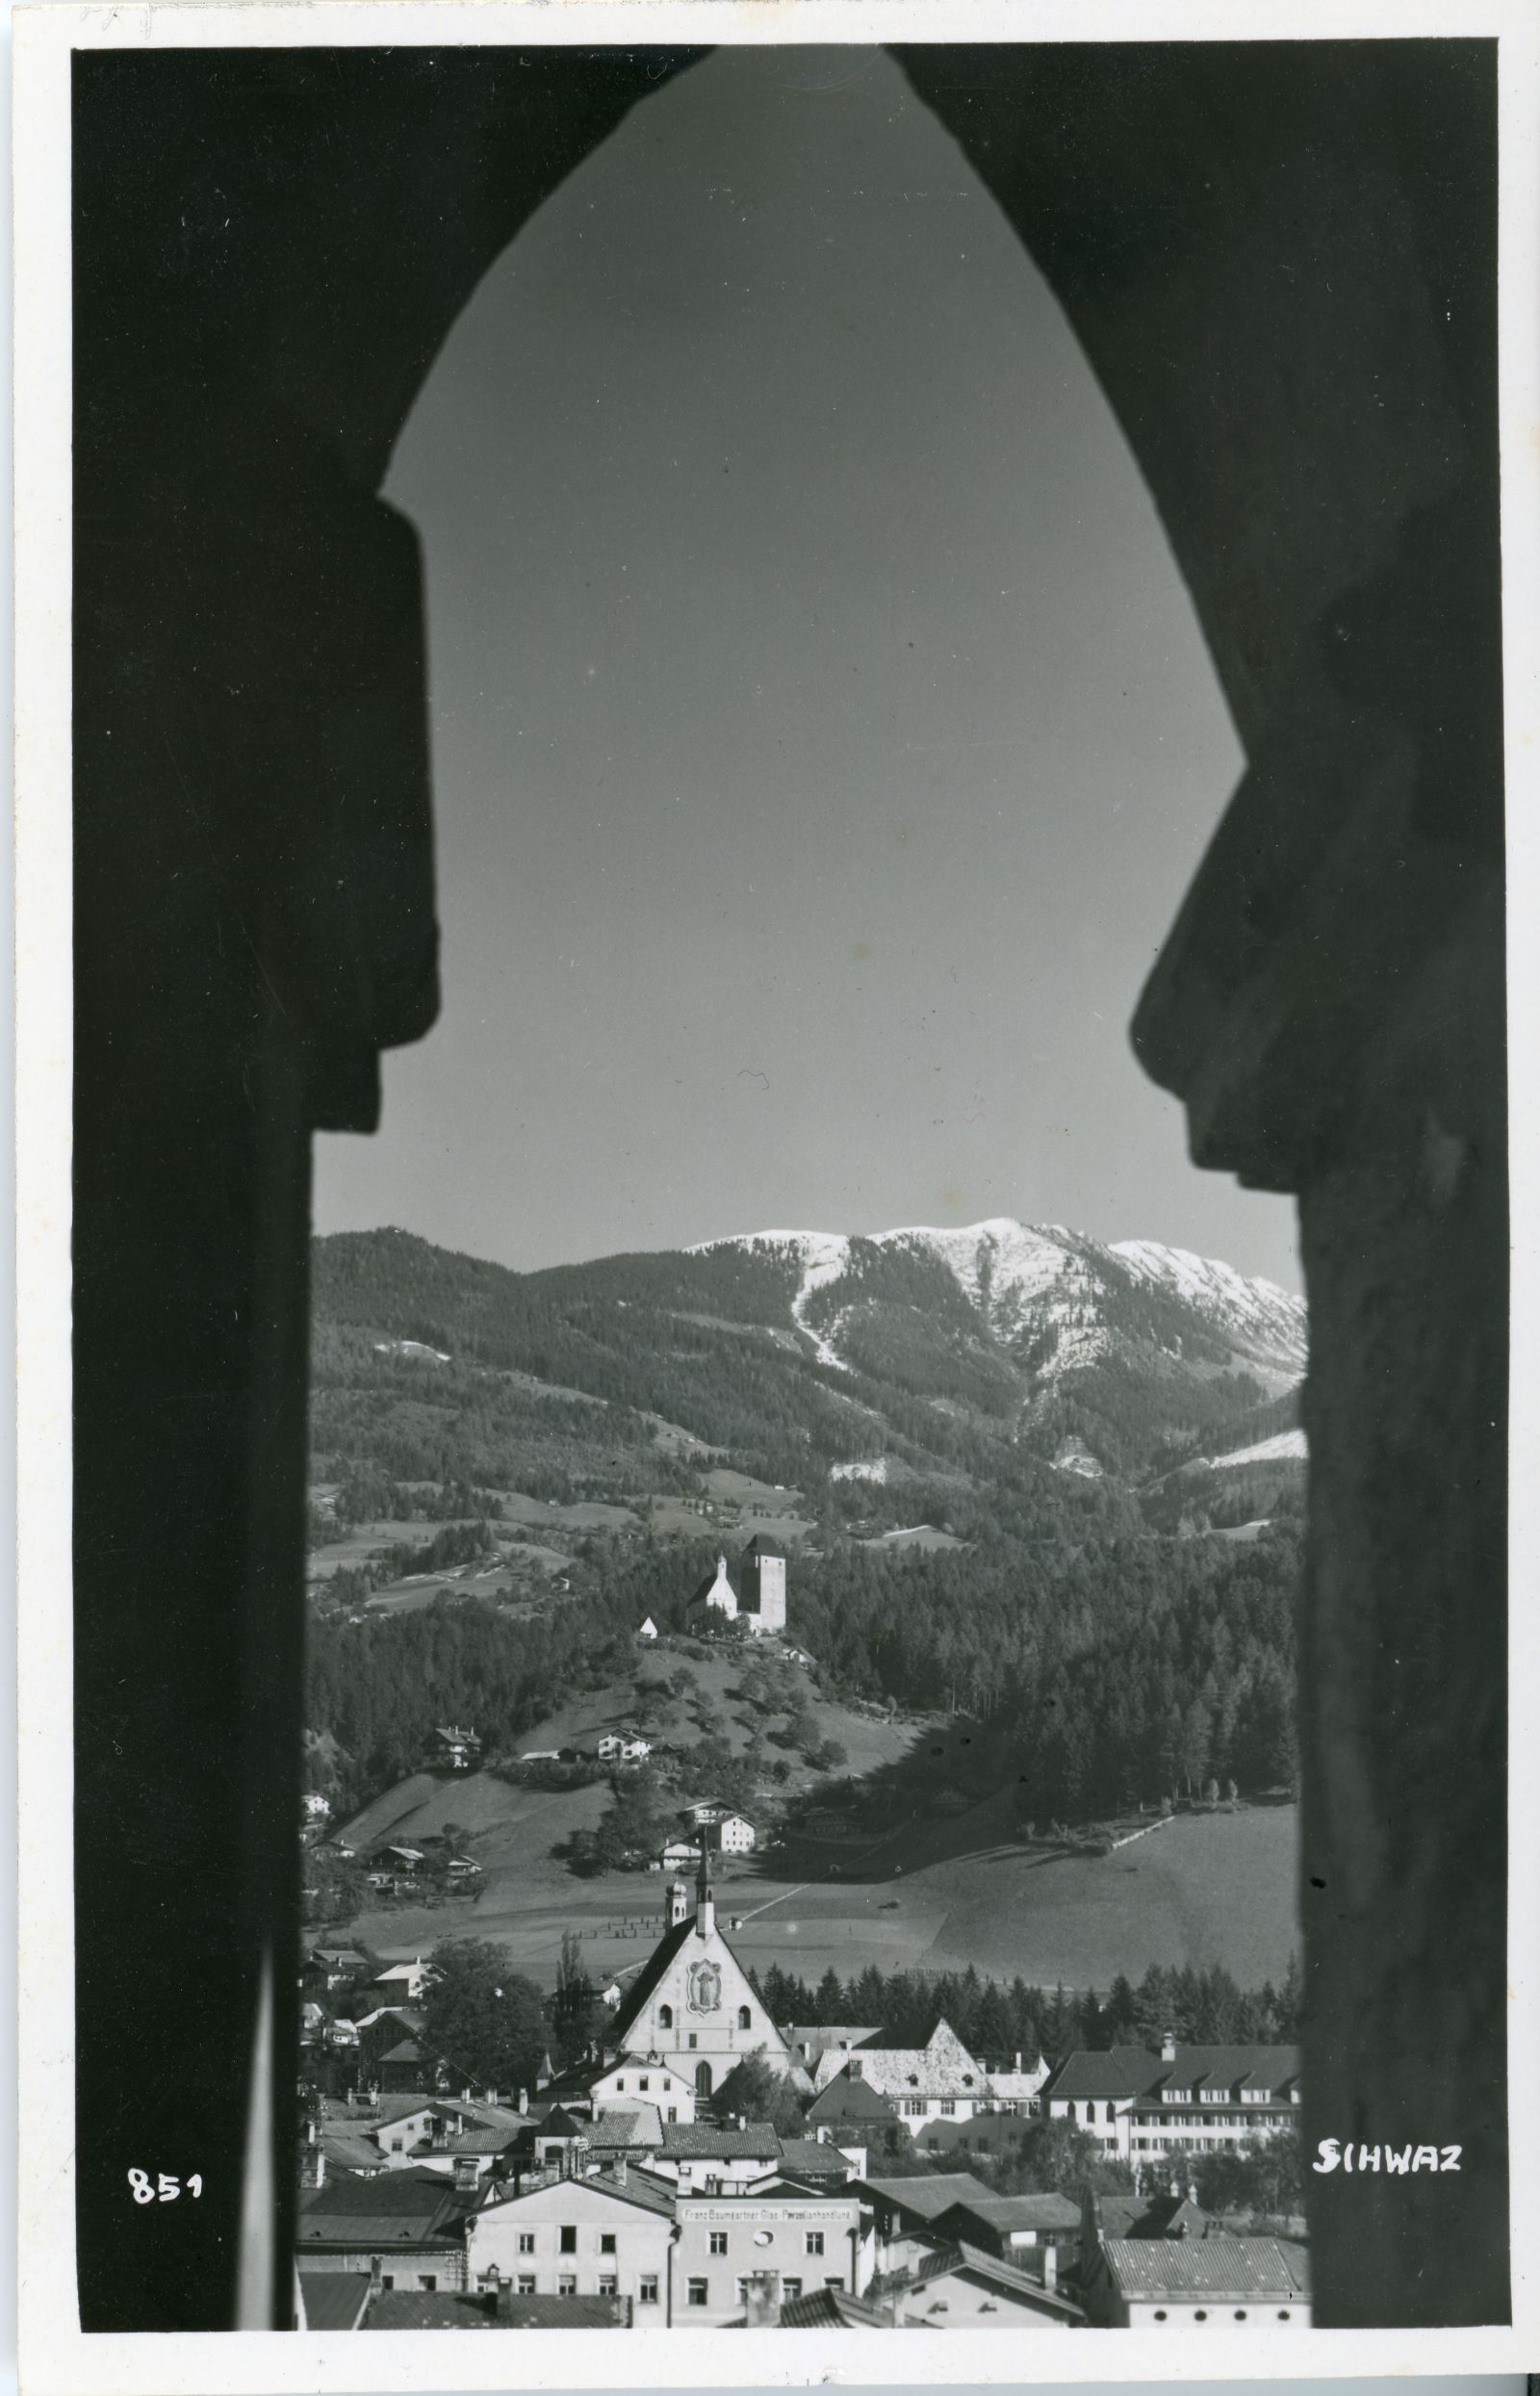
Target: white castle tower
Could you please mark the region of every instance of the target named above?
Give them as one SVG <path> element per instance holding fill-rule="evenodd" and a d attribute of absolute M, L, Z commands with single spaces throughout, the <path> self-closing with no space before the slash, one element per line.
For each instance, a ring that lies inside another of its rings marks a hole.
<path fill-rule="evenodd" d="M 781 1631 L 785 1627 L 787 1607 L 786 1584 L 787 1564 L 786 1551 L 775 1539 L 757 1534 L 743 1550 L 740 1559 L 742 1593 L 738 1609 L 753 1630 L 763 1633 Z"/>

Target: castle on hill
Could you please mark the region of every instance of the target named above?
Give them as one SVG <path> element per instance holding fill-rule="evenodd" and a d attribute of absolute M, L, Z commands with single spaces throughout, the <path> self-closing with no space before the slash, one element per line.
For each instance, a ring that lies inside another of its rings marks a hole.
<path fill-rule="evenodd" d="M 713 1609 L 729 1620 L 741 1620 L 753 1636 L 783 1631 L 786 1621 L 786 1551 L 775 1539 L 759 1534 L 753 1537 L 741 1553 L 738 1569 L 743 1591 L 740 1597 L 729 1576 L 726 1554 L 719 1554 L 715 1574 L 703 1581 L 691 1600 L 691 1610 Z"/>

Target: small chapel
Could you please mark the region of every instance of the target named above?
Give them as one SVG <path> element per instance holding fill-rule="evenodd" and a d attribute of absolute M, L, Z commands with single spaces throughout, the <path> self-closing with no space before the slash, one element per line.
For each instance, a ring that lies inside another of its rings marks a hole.
<path fill-rule="evenodd" d="M 708 2100 L 738 2063 L 757 2052 L 773 2071 L 791 2074 L 798 2069 L 716 1919 L 708 1839 L 703 1834 L 693 1904 L 685 1882 L 676 1879 L 667 1887 L 664 1936 L 622 2002 L 606 2035 L 605 2045 L 624 2053 L 659 2057 L 691 2081 L 698 2100 Z"/>

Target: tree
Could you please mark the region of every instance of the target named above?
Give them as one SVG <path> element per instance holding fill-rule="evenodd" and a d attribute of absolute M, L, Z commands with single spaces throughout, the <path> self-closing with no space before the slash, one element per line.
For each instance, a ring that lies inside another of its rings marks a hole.
<path fill-rule="evenodd" d="M 422 2005 L 424 2023 L 420 2044 L 429 2061 L 482 2086 L 509 2089 L 533 2086 L 548 2044 L 542 1994 L 527 1977 L 509 1971 L 503 1951 L 488 1942 L 464 1940 L 443 1943 L 432 1951 Z"/>
<path fill-rule="evenodd" d="M 723 2082 L 712 2100 L 713 2109 L 725 2116 L 742 2115 L 746 2121 L 769 2121 L 781 2136 L 794 2138 L 804 2135 L 805 2109 L 788 2076 L 774 2071 L 757 2052 L 745 2056 Z"/>
<path fill-rule="evenodd" d="M 551 2010 L 553 2037 L 561 2063 L 572 2062 L 584 2051 L 602 2024 L 604 2010 L 583 1960 L 580 1939 L 569 1929 L 562 1938 L 556 1988 Z"/>
<path fill-rule="evenodd" d="M 1114 2157 L 1107 2157 L 1096 2139 L 1069 2120 L 1045 2117 L 1033 2122 L 1020 2141 L 1018 2169 L 1023 2189 L 1072 2195 L 1088 2185 L 1098 2190 L 1125 2189 L 1130 2183 L 1130 2173 Z"/>

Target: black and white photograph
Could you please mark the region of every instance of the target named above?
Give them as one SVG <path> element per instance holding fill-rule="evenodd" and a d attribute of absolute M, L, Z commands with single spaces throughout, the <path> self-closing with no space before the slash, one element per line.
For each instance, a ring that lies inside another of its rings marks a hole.
<path fill-rule="evenodd" d="M 1521 2121 L 1535 2073 L 1534 1912 L 1517 1787 L 1533 1655 L 1509 1646 L 1510 1262 L 1509 1080 L 1532 932 L 1508 897 L 1503 771 L 1533 778 L 1534 396 L 1515 459 L 1510 387 L 1532 361 L 1533 165 L 1508 156 L 1536 23 L 1121 13 L 383 6 L 17 11 L 23 2310 L 40 2391 L 1034 2380 L 1511 2367 L 1535 2322 Z"/>

